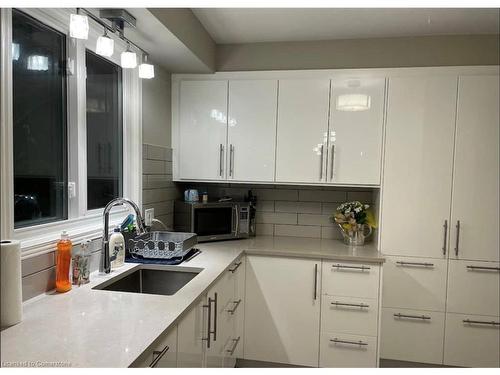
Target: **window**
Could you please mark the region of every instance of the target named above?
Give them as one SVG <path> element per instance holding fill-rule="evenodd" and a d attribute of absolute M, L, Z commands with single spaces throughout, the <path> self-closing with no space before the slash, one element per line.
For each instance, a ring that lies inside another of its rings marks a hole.
<path fill-rule="evenodd" d="M 0 225 L 2 237 L 21 240 L 22 257 L 53 251 L 62 230 L 67 230 L 75 244 L 85 238 L 99 238 L 102 234 L 102 209 L 113 197 L 126 196 L 141 206 L 142 157 L 141 86 L 137 69 L 120 69 L 120 54 L 128 47 L 119 37 L 113 35 L 115 50 L 113 55 L 105 58 L 95 54 L 97 37 L 102 35 L 102 27 L 91 22 L 88 40 L 71 39 L 69 35 L 69 17 L 74 10 L 59 8 L 25 8 L 21 9 L 1 8 L 0 59 L 1 102 L 0 109 L 2 136 L 0 140 L 0 167 L 2 177 L 0 181 L 1 215 Z M 110 214 L 110 226 L 119 224 L 128 212 L 127 208 L 116 208 Z"/>
<path fill-rule="evenodd" d="M 86 90 L 87 146 L 87 209 L 103 208 L 111 199 L 122 196 L 122 72 L 120 67 L 88 50 L 86 50 L 86 69 L 87 73 Z"/>
<path fill-rule="evenodd" d="M 66 39 L 65 35 L 44 25 L 19 11 L 13 10 L 12 19 L 12 36 L 13 128 L 14 192 L 14 218 L 15 228 L 66 219 L 67 215 L 67 149 L 66 82 L 64 63 Z"/>

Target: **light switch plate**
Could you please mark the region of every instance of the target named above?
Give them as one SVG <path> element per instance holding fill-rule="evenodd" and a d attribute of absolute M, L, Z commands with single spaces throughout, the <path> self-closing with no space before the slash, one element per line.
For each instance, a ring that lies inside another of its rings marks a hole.
<path fill-rule="evenodd" d="M 147 226 L 151 226 L 152 225 L 152 221 L 154 218 L 154 208 L 148 208 L 150 209 L 146 209 L 144 213 L 145 218 L 144 218 L 146 227 Z"/>

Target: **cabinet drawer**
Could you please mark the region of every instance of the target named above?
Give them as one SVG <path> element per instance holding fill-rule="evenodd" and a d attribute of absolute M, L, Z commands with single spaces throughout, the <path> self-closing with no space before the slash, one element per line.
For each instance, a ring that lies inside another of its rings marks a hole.
<path fill-rule="evenodd" d="M 370 264 L 336 262 L 323 262 L 322 279 L 322 293 L 337 296 L 347 296 L 378 299 L 379 283 L 379 265 Z"/>
<path fill-rule="evenodd" d="M 500 318 L 497 316 L 480 316 L 448 313 L 446 315 L 446 334 L 444 354 L 444 365 L 471 367 L 499 367 L 500 349 Z M 496 322 L 497 325 L 487 324 L 491 322 Z M 486 324 L 479 323 L 484 321 Z M 473 321 L 469 323 L 466 321 Z"/>
<path fill-rule="evenodd" d="M 382 301 L 384 307 L 415 309 L 435 311 L 445 311 L 446 287 L 447 261 L 442 259 L 411 258 L 409 257 L 392 257 L 387 257 L 384 267 L 383 279 L 383 296 Z"/>
<path fill-rule="evenodd" d="M 131 367 L 138 367 L 142 368 L 149 367 L 165 368 L 177 366 L 177 325 L 159 338 L 145 351 L 141 354 L 137 360 L 133 363 Z"/>
<path fill-rule="evenodd" d="M 340 297 L 323 295 L 322 300 L 321 329 L 325 332 L 331 332 L 348 333 L 358 335 L 376 336 L 377 332 L 378 300 L 374 299 L 349 297 Z"/>
<path fill-rule="evenodd" d="M 445 314 L 441 312 L 431 312 L 419 310 L 414 310 L 383 308 L 382 313 L 381 336 L 381 358 L 388 359 L 437 364 L 441 364 L 442 362 L 444 331 L 444 322 Z M 400 317 L 396 314 L 407 315 Z"/>
<path fill-rule="evenodd" d="M 357 368 L 362 367 L 377 367 L 377 361 L 376 355 L 377 351 L 377 341 L 376 337 L 353 335 L 342 333 L 337 333 L 322 333 L 321 336 L 320 348 L 319 367 L 339 367 L 337 368 L 353 367 Z"/>
<path fill-rule="evenodd" d="M 491 315 L 496 316 L 500 315 L 499 306 L 500 302 L 499 298 L 500 290 L 500 263 L 471 261 L 450 260 L 449 265 L 448 295 L 447 300 L 447 312 L 483 315 Z"/>

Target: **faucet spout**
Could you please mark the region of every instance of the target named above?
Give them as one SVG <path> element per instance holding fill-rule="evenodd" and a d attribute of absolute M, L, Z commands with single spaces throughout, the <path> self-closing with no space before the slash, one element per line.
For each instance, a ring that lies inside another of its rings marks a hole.
<path fill-rule="evenodd" d="M 137 228 L 138 230 L 138 235 L 146 233 L 144 221 L 140 210 L 136 203 L 135 203 L 129 199 L 120 197 L 112 200 L 105 206 L 103 213 L 103 231 L 101 251 L 101 257 L 99 271 L 101 273 L 110 273 L 111 269 L 110 259 L 109 252 L 109 214 L 112 208 L 116 206 L 123 205 L 128 205 L 135 211 Z"/>

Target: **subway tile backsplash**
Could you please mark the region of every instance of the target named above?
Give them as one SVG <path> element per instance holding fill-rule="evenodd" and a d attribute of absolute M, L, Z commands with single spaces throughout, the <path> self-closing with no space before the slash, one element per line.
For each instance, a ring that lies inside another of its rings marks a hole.
<path fill-rule="evenodd" d="M 332 239 L 341 239 L 342 235 L 337 227 L 331 220 L 332 215 L 339 204 L 351 200 L 359 200 L 364 203 L 371 204 L 375 203 L 376 189 L 301 186 L 267 185 L 212 184 L 194 184 L 178 183 L 180 189 L 194 188 L 200 191 L 207 191 L 211 200 L 224 196 L 230 196 L 237 200 L 242 200 L 250 188 L 257 197 L 256 222 L 257 235 L 286 236 L 306 237 Z"/>

